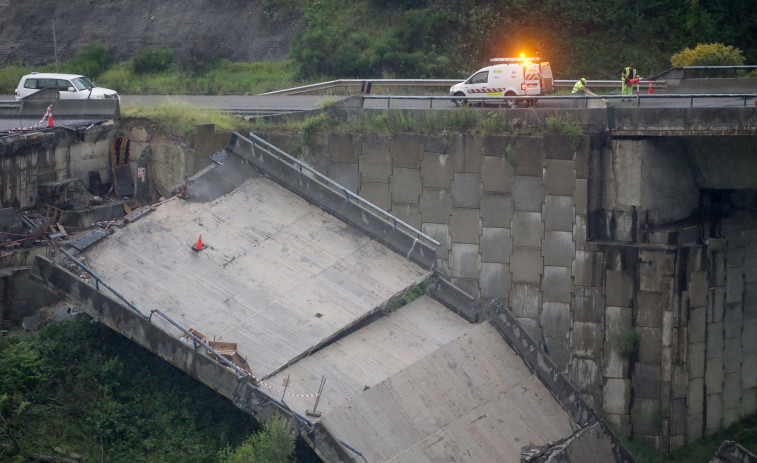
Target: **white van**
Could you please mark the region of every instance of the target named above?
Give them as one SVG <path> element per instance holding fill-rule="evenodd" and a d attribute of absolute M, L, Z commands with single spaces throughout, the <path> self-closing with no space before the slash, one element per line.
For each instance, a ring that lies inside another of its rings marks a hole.
<path fill-rule="evenodd" d="M 15 96 L 17 100 L 24 98 L 46 88 L 54 88 L 59 91 L 60 99 L 98 99 L 115 98 L 120 100 L 118 93 L 114 90 L 95 86 L 89 79 L 82 75 L 51 73 L 37 73 L 35 72 L 22 77 L 15 92 Z"/>
<path fill-rule="evenodd" d="M 497 63 L 479 70 L 464 82 L 455 85 L 450 88 L 449 95 L 455 97 L 478 96 L 498 97 L 517 96 L 541 96 L 554 91 L 552 71 L 549 62 L 540 62 L 540 58 L 494 58 L 489 61 Z M 516 99 L 493 99 L 493 104 L 503 104 L 509 107 L 515 107 Z M 466 105 L 466 99 L 454 99 L 456 105 Z M 534 100 L 528 100 L 529 105 L 533 105 Z"/>

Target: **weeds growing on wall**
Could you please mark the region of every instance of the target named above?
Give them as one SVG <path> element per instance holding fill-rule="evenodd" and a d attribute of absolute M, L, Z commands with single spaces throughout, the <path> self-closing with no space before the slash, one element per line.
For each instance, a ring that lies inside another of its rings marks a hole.
<path fill-rule="evenodd" d="M 633 329 L 627 329 L 622 331 L 610 341 L 612 347 L 617 350 L 619 354 L 630 360 L 635 359 L 637 354 L 640 342 L 640 337 L 637 331 Z"/>

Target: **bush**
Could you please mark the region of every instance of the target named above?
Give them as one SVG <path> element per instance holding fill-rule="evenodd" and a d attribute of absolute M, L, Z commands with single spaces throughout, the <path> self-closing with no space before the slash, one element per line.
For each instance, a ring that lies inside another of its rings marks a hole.
<path fill-rule="evenodd" d="M 708 44 L 698 44 L 693 50 L 688 48 L 670 57 L 670 61 L 673 67 L 694 66 L 724 66 L 743 65 L 744 61 L 743 52 L 737 48 L 719 43 L 712 43 Z"/>
<path fill-rule="evenodd" d="M 140 52 L 132 61 L 132 69 L 136 74 L 140 74 L 163 71 L 169 68 L 173 61 L 173 52 L 168 49 L 152 49 L 148 48 L 140 51 Z"/>
<path fill-rule="evenodd" d="M 81 74 L 93 79 L 108 70 L 112 63 L 112 59 L 108 51 L 101 45 L 96 43 L 91 45 L 74 56 L 71 62 L 63 65 L 72 73 Z"/>

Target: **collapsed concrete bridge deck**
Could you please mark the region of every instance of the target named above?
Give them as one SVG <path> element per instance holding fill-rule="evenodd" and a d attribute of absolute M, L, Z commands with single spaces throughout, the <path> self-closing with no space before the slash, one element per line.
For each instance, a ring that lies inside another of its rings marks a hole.
<path fill-rule="evenodd" d="M 365 461 L 539 461 L 557 453 L 577 461 L 631 461 L 627 454 L 507 311 L 493 307 L 491 322 L 471 323 L 483 315 L 463 293 L 437 278 L 429 294 L 395 310 L 387 310 L 394 300 L 432 275 L 433 250 L 331 190 L 237 135 L 227 150 L 234 155 L 197 176 L 191 184 L 189 200 L 172 200 L 86 250 L 82 256 L 90 270 L 146 314 L 156 309 L 185 329 L 193 328 L 215 342 L 233 342 L 255 380 L 249 381 L 178 338 L 187 335 L 160 316 L 143 317 L 72 273 L 39 257 L 35 263 L 34 275 L 77 302 L 82 309 L 206 383 L 261 420 L 278 411 L 305 427 L 304 435 L 324 461 L 347 461 L 361 457 Z M 327 381 L 318 398 L 320 417 L 308 417 L 323 378 Z M 205 248 L 200 252 L 190 249 L 201 233 Z M 303 192 L 311 203 L 287 190 Z"/>

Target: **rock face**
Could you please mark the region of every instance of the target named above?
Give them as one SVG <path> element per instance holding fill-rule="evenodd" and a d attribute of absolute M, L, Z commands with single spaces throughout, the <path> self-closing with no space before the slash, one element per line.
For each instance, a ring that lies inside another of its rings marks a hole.
<path fill-rule="evenodd" d="M 170 48 L 177 57 L 188 56 L 200 57 L 207 56 L 226 58 L 235 61 L 279 61 L 287 55 L 291 42 L 299 28 L 299 13 L 278 11 L 275 20 L 266 17 L 260 0 L 192 0 L 172 1 L 150 0 L 73 0 L 66 2 L 43 0 L 28 2 L 0 0 L 0 65 L 21 63 L 34 66 L 55 62 L 53 31 L 53 18 L 59 60 L 65 60 L 94 43 L 99 43 L 109 51 L 115 62 L 125 61 L 139 53 L 144 48 Z"/>

